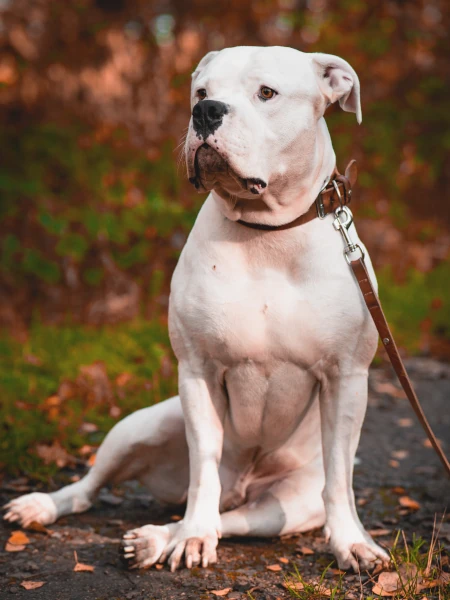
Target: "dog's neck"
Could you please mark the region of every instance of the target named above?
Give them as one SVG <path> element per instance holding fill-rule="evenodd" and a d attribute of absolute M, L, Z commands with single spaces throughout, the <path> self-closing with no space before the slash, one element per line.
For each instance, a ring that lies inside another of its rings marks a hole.
<path fill-rule="evenodd" d="M 307 211 L 316 198 L 324 183 L 333 172 L 336 160 L 329 133 L 324 118 L 319 121 L 312 151 L 308 157 L 298 157 L 297 162 L 292 164 L 288 169 L 289 177 L 285 173 L 281 176 L 274 178 L 274 184 L 270 180 L 267 190 L 261 195 L 250 200 L 232 196 L 222 189 L 212 191 L 212 195 L 220 211 L 229 219 L 233 221 L 243 220 L 247 222 L 271 225 L 281 225 L 292 221 Z"/>

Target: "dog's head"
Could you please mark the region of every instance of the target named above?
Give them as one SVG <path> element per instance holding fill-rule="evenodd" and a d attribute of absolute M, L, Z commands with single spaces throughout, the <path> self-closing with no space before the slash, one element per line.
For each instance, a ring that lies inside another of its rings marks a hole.
<path fill-rule="evenodd" d="M 223 198 L 255 199 L 258 195 L 264 197 L 268 190 L 283 187 L 290 178 L 304 175 L 316 167 L 318 151 L 317 132 L 327 106 L 337 101 L 344 110 L 356 113 L 357 121 L 361 121 L 359 81 L 355 72 L 346 61 L 336 56 L 316 53 L 308 54 L 286 47 L 237 47 L 209 53 L 200 62 L 192 77 L 192 113 L 185 145 L 186 162 L 190 181 L 201 191 L 214 190 Z"/>

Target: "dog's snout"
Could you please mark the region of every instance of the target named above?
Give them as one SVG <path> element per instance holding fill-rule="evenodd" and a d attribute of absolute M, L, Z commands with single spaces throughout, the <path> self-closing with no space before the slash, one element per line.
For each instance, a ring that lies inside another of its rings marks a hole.
<path fill-rule="evenodd" d="M 202 100 L 195 105 L 192 113 L 193 119 L 193 125 L 197 134 L 205 140 L 208 136 L 216 131 L 223 121 L 223 116 L 229 112 L 228 106 L 223 102 L 212 100 Z"/>

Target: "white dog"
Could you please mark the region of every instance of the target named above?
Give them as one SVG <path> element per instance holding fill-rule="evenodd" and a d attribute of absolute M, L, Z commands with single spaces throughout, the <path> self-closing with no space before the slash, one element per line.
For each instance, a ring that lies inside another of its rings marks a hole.
<path fill-rule="evenodd" d="M 361 121 L 359 79 L 350 65 L 339 57 L 322 54 L 308 54 L 284 47 L 237 47 L 207 54 L 192 76 L 192 115 L 185 148 L 189 177 L 199 190 L 212 190 L 201 210 L 173 275 L 169 314 L 170 339 L 179 362 L 179 396 L 132 414 L 116 425 L 100 447 L 95 464 L 84 479 L 53 494 L 32 493 L 12 501 L 4 518 L 26 525 L 33 521 L 49 524 L 61 516 L 88 510 L 103 484 L 139 478 L 158 501 L 187 504 L 184 520 L 162 526 L 146 525 L 124 535 L 123 552 L 131 567 L 144 567 L 166 560 L 174 571 L 184 557 L 187 566 L 214 564 L 220 536 L 276 536 L 324 526 L 340 568 L 368 568 L 376 561 L 388 561 L 388 555 L 371 539 L 357 516 L 352 485 L 353 464 L 366 407 L 368 370 L 377 345 L 377 333 L 352 273 L 343 256 L 343 241 L 332 225 L 332 216 L 285 230 L 265 231 L 248 228 L 236 221 L 274 225 L 287 224 L 306 212 L 335 168 L 335 156 L 323 113 L 335 101 Z"/>

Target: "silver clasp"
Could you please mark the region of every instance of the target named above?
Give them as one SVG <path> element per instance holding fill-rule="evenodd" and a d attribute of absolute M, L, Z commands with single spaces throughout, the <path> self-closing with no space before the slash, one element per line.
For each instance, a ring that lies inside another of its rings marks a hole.
<path fill-rule="evenodd" d="M 354 243 L 350 235 L 349 229 L 353 223 L 353 215 L 350 209 L 346 206 L 340 206 L 334 211 L 335 218 L 333 222 L 334 228 L 341 233 L 345 243 L 344 254 L 347 261 L 350 265 L 350 255 L 359 250 L 361 256 L 357 258 L 364 258 L 364 253 L 359 244 L 358 243 Z"/>
<path fill-rule="evenodd" d="M 327 186 L 330 180 L 331 179 L 328 175 L 324 181 L 323 185 L 319 192 L 315 201 L 317 214 L 318 218 L 322 220 L 323 219 L 327 216 L 325 212 L 325 207 L 322 201 L 322 193 Z"/>

